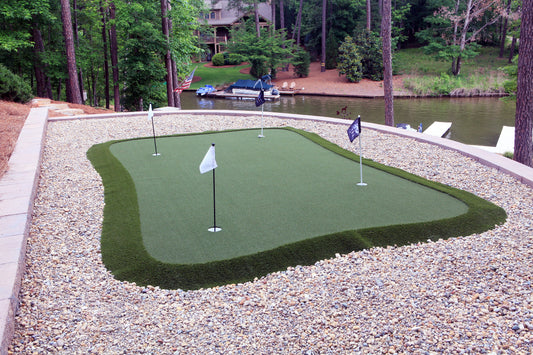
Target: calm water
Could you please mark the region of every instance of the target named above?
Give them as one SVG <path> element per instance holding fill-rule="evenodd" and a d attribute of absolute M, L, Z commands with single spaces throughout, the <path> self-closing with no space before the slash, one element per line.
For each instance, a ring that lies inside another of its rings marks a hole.
<path fill-rule="evenodd" d="M 502 102 L 497 98 L 443 98 L 441 99 L 398 99 L 394 100 L 395 123 L 407 123 L 416 129 L 421 122 L 425 130 L 433 121 L 440 121 L 453 122 L 449 138 L 467 144 L 495 146 L 503 126 L 514 126 L 515 114 L 515 102 Z M 347 111 L 352 113 L 351 118 L 355 119 L 360 114 L 362 121 L 384 124 L 384 103 L 382 99 L 366 99 L 299 95 L 294 97 L 282 96 L 279 101 L 271 102 L 267 101 L 264 107 L 264 111 L 291 113 L 341 118 L 335 113 L 343 107 L 348 106 Z M 196 97 L 195 92 L 184 92 L 181 96 L 183 109 L 217 109 L 261 111 L 256 107 L 253 100 L 208 99 Z"/>

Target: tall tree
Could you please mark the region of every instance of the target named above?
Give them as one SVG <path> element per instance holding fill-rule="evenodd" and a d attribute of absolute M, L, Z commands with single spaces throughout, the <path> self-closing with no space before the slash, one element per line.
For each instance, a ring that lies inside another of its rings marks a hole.
<path fill-rule="evenodd" d="M 111 66 L 112 70 L 114 101 L 114 108 L 115 112 L 120 112 L 121 110 L 119 78 L 118 55 L 118 46 L 116 26 L 116 9 L 114 1 L 109 1 L 109 14 L 111 25 L 109 30 L 110 48 Z"/>
<path fill-rule="evenodd" d="M 172 67 L 172 59 L 170 46 L 169 23 L 168 13 L 168 9 L 170 5 L 168 0 L 161 0 L 161 9 L 162 29 L 163 35 L 166 41 L 167 47 L 165 55 L 165 65 L 167 73 L 166 78 L 167 98 L 168 106 L 173 107 L 174 105 L 174 93 L 173 91 L 175 86 L 173 82 Z"/>
<path fill-rule="evenodd" d="M 383 0 L 383 8 L 381 30 L 381 34 L 383 45 L 383 68 L 384 80 L 383 84 L 384 90 L 385 116 L 385 125 L 394 126 L 393 92 L 392 57 L 391 32 L 392 23 L 391 16 L 391 0 Z"/>
<path fill-rule="evenodd" d="M 67 65 L 68 77 L 67 98 L 73 103 L 78 104 L 82 104 L 82 100 L 79 89 L 76 61 L 72 23 L 70 4 L 68 0 L 61 0 L 61 14 L 63 26 L 63 32 L 65 43 Z"/>
<path fill-rule="evenodd" d="M 102 19 L 102 37 L 104 61 L 103 60 L 104 68 L 104 84 L 105 106 L 108 110 L 110 107 L 110 101 L 109 88 L 110 90 L 109 81 L 109 64 L 108 55 L 107 32 L 107 19 L 106 12 L 102 4 L 101 0 L 100 1 L 100 11 Z"/>
<path fill-rule="evenodd" d="M 533 167 L 533 72 L 531 69 L 533 66 L 533 1 L 529 0 L 524 0 L 522 6 L 522 20 L 520 34 L 520 40 L 518 60 L 517 95 L 515 125 L 514 160 L 528 166 Z"/>
<path fill-rule="evenodd" d="M 505 0 L 455 0 L 455 5 L 452 7 L 443 6 L 437 11 L 425 20 L 433 25 L 426 30 L 419 32 L 418 36 L 431 43 L 425 48 L 429 52 L 437 53 L 437 58 L 443 60 L 451 61 L 452 66 L 451 70 L 453 75 L 460 75 L 462 60 L 476 56 L 478 46 L 476 42 L 479 35 L 489 26 L 497 22 L 501 15 L 502 11 L 502 2 Z"/>
<path fill-rule="evenodd" d="M 366 27 L 367 31 L 371 31 L 371 0 L 366 0 Z"/>
<path fill-rule="evenodd" d="M 321 54 L 321 72 L 325 72 L 326 70 L 326 16 L 327 4 L 327 0 L 322 0 L 322 23 Z"/>

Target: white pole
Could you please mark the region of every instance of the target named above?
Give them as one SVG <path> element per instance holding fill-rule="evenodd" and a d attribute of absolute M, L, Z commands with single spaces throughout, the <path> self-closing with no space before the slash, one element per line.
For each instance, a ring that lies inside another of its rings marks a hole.
<path fill-rule="evenodd" d="M 359 186 L 367 186 L 367 184 L 363 182 L 363 178 L 362 169 L 363 166 L 362 161 L 362 148 L 361 135 L 361 131 L 359 134 L 359 147 L 360 165 L 360 183 L 356 184 Z M 358 116 L 359 118 L 361 117 L 359 116 Z"/>
<path fill-rule="evenodd" d="M 264 115 L 263 117 L 264 111 L 264 107 L 263 109 L 264 104 L 261 105 L 262 110 L 261 121 L 261 131 L 260 135 L 257 136 L 260 138 L 264 138 L 263 132 L 264 120 Z"/>

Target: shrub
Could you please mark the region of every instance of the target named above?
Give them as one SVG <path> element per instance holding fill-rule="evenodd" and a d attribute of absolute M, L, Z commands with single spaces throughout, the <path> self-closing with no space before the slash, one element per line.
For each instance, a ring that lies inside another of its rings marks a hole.
<path fill-rule="evenodd" d="M 310 61 L 310 57 L 309 53 L 299 46 L 295 54 L 293 63 L 294 71 L 295 75 L 299 77 L 307 77 L 309 73 Z"/>
<path fill-rule="evenodd" d="M 251 75 L 256 78 L 260 78 L 265 75 L 269 73 L 267 61 L 268 58 L 267 58 L 263 56 L 254 56 L 250 58 L 249 58 L 252 65 L 250 71 L 250 75 Z"/>
<path fill-rule="evenodd" d="M 342 42 L 338 50 L 338 64 L 337 68 L 339 71 L 339 75 L 346 75 L 349 82 L 358 82 L 363 78 L 362 61 L 361 56 L 358 49 L 353 40 L 350 36 L 347 36 L 344 42 Z"/>
<path fill-rule="evenodd" d="M 29 101 L 33 97 L 32 93 L 31 88 L 21 77 L 11 72 L 11 71 L 1 64 L 0 65 L 0 99 L 4 100 L 24 103 Z"/>
<path fill-rule="evenodd" d="M 212 64 L 215 66 L 221 66 L 225 65 L 224 53 L 216 53 L 212 58 Z"/>
<path fill-rule="evenodd" d="M 227 59 L 225 56 L 225 64 L 228 65 L 237 65 L 241 64 L 244 60 L 242 55 L 235 53 L 230 53 L 229 55 L 228 53 Z"/>
<path fill-rule="evenodd" d="M 362 71 L 363 78 L 367 78 L 371 80 L 378 81 L 383 79 L 383 67 L 382 46 L 382 42 L 378 35 L 369 31 L 364 31 L 354 38 L 354 44 L 358 47 L 360 55 L 361 55 Z"/>

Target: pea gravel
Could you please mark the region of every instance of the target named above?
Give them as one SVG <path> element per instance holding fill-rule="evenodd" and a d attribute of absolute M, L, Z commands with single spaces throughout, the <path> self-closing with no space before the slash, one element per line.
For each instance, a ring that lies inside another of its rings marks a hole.
<path fill-rule="evenodd" d="M 364 157 L 474 193 L 504 208 L 508 215 L 507 223 L 485 233 L 400 247 L 377 248 L 343 255 L 308 266 L 296 266 L 249 282 L 193 291 L 167 290 L 152 286 L 141 287 L 114 279 L 101 262 L 99 242 L 104 201 L 101 179 L 86 158 L 86 151 L 94 144 L 114 139 L 151 135 L 151 124 L 145 117 L 122 117 L 118 118 L 49 122 L 40 182 L 27 249 L 27 268 L 23 278 L 15 334 L 8 352 L 18 354 L 308 354 L 533 354 L 533 190 L 512 178 L 458 153 L 409 139 L 363 130 Z M 261 126 L 260 116 L 156 116 L 157 134 L 167 134 Z M 290 126 L 314 132 L 348 150 L 356 151 L 359 144 L 349 144 L 345 126 L 321 122 L 268 118 L 268 126 Z"/>

